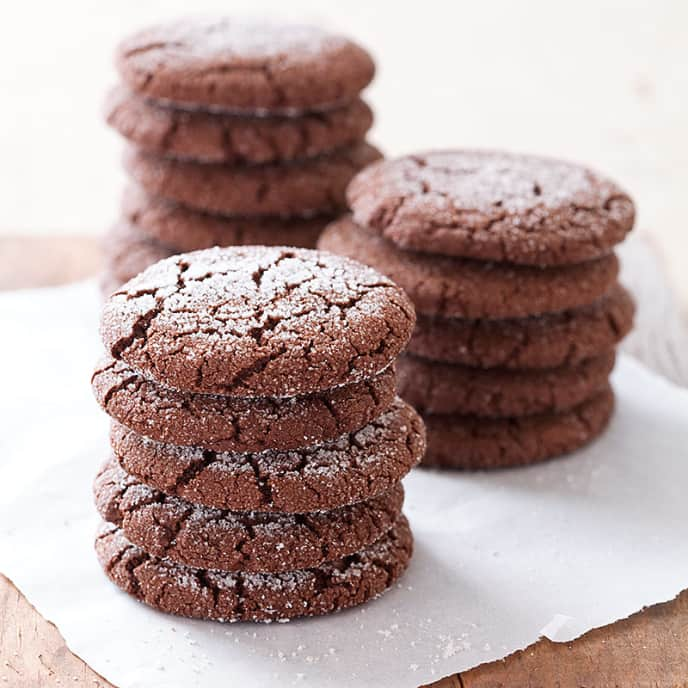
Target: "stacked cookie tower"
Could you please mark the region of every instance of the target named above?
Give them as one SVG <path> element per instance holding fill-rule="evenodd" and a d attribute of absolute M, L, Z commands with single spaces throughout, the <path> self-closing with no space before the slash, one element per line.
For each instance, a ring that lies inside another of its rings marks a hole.
<path fill-rule="evenodd" d="M 424 452 L 424 425 L 412 408 L 395 396 L 395 359 L 410 337 L 415 319 L 412 305 L 401 289 L 372 269 L 341 257 L 310 250 L 262 247 L 211 248 L 168 258 L 150 267 L 110 297 L 105 306 L 101 332 L 108 355 L 91 380 L 97 400 L 112 419 L 112 456 L 95 480 L 96 504 L 105 521 L 96 540 L 97 555 L 108 576 L 126 592 L 163 611 L 187 616 L 228 621 L 268 621 L 328 613 L 363 602 L 383 592 L 402 574 L 411 556 L 412 538 L 402 509 L 402 479 Z"/>
<path fill-rule="evenodd" d="M 632 326 L 634 306 L 629 294 L 617 283 L 618 261 L 612 249 L 634 225 L 634 208 L 631 199 L 615 184 L 582 167 L 556 160 L 494 152 L 446 151 L 376 163 L 353 179 L 347 194 L 353 215 L 331 225 L 321 237 L 320 247 L 364 261 L 392 278 L 408 292 L 420 316 L 407 353 L 399 363 L 399 394 L 422 412 L 429 434 L 425 465 L 472 469 L 522 465 L 572 451 L 601 433 L 613 410 L 613 396 L 608 379 L 614 363 L 615 347 Z"/>
<path fill-rule="evenodd" d="M 106 119 L 131 145 L 125 156 L 125 168 L 133 183 L 124 196 L 121 219 L 105 238 L 106 270 L 103 288 L 108 293 L 147 266 L 172 254 L 219 245 L 290 245 L 313 248 L 322 228 L 345 209 L 345 188 L 354 173 L 381 155 L 364 141 L 373 119 L 371 110 L 358 96 L 374 77 L 374 62 L 362 48 L 342 37 L 312 27 L 206 19 L 187 19 L 146 29 L 124 40 L 117 52 L 116 62 L 122 82 L 111 94 L 106 105 Z"/>

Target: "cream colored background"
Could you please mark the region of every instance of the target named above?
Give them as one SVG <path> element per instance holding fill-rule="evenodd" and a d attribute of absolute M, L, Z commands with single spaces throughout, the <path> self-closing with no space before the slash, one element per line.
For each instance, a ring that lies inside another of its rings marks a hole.
<path fill-rule="evenodd" d="M 677 0 L 480 1 L 452 2 L 276 1 L 202 3 L 120 0 L 114 3 L 65 0 L 61 2 L 4 2 L 0 11 L 0 185 L 0 232 L 99 232 L 114 218 L 122 177 L 118 168 L 120 143 L 101 123 L 100 106 L 103 94 L 115 78 L 111 63 L 112 48 L 122 33 L 149 21 L 190 11 L 252 12 L 320 22 L 354 35 L 375 54 L 380 69 L 368 96 L 379 116 L 372 138 L 390 155 L 435 147 L 462 146 L 500 147 L 562 156 L 586 162 L 614 176 L 632 192 L 638 203 L 640 229 L 654 235 L 665 252 L 671 278 L 688 300 L 688 270 L 684 270 L 688 248 L 684 219 L 688 177 L 688 2 Z"/>

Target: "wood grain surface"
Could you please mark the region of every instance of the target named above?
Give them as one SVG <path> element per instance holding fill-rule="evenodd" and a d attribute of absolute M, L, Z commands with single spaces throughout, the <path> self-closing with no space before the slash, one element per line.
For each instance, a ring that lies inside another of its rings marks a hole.
<path fill-rule="evenodd" d="M 112 684 L 97 674 L 80 659 L 70 652 L 56 627 L 44 619 L 8 579 L 0 573 L 0 686 L 4 685 L 19 688 L 39 688 L 51 686 L 69 686 L 97 688 L 113 688 Z"/>
<path fill-rule="evenodd" d="M 543 639 L 500 661 L 485 664 L 427 685 L 441 688 L 688 688 L 688 591 L 684 591 L 673 601 L 653 606 L 626 619 L 592 631 L 570 643 L 556 643 Z M 46 688 L 56 686 L 112 688 L 111 684 L 69 651 L 57 629 L 40 615 L 9 580 L 0 574 L 0 688 L 5 685 L 18 688 Z M 624 349 L 678 384 L 688 386 L 688 329 L 679 314 L 679 307 L 664 277 L 664 268 L 650 241 L 636 236 L 622 247 L 623 277 L 638 300 L 637 328 L 624 344 Z M 95 240 L 75 237 L 64 240 L 39 238 L 27 239 L 0 237 L 0 288 L 54 285 L 82 278 L 95 272 L 100 262 Z"/>
<path fill-rule="evenodd" d="M 544 639 L 499 661 L 481 665 L 466 672 L 449 677 L 430 685 L 434 688 L 604 688 L 617 686 L 627 688 L 685 688 L 688 684 L 688 591 L 684 591 L 672 602 L 655 605 L 624 620 L 589 632 L 570 643 L 557 643 Z"/>

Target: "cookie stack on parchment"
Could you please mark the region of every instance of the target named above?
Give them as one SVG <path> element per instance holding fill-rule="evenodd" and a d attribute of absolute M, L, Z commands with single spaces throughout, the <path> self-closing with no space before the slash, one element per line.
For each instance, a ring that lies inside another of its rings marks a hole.
<path fill-rule="evenodd" d="M 376 163 L 355 177 L 346 193 L 353 214 L 331 225 L 320 238 L 320 247 L 367 263 L 390 277 L 407 291 L 418 312 L 418 322 L 407 353 L 399 362 L 399 394 L 421 412 L 427 425 L 428 445 L 424 465 L 468 469 L 504 467 L 527 464 L 572 451 L 601 434 L 613 411 L 613 395 L 608 379 L 615 360 L 615 347 L 632 326 L 634 304 L 617 279 L 619 265 L 613 249 L 634 225 L 634 207 L 630 198 L 611 181 L 577 165 L 551 159 L 484 151 L 444 151 Z"/>
<path fill-rule="evenodd" d="M 402 510 L 403 492 L 400 481 L 421 458 L 425 446 L 423 422 L 411 407 L 395 396 L 395 360 L 412 333 L 415 320 L 412 304 L 402 290 L 376 271 L 345 258 L 311 250 L 274 247 L 213 248 L 172 257 L 150 267 L 111 296 L 104 307 L 101 331 L 107 354 L 91 381 L 98 401 L 112 419 L 112 454 L 95 481 L 96 502 L 104 522 L 96 541 L 97 554 L 107 575 L 123 590 L 158 609 L 180 615 L 228 621 L 268 621 L 323 614 L 359 604 L 382 593 L 404 572 L 412 553 L 412 538 Z"/>
<path fill-rule="evenodd" d="M 321 229 L 345 208 L 344 189 L 354 173 L 381 155 L 364 140 L 373 120 L 372 111 L 358 96 L 375 75 L 371 56 L 350 40 L 314 27 L 240 21 L 223 18 L 192 18 L 144 29 L 120 43 L 115 60 L 122 82 L 108 97 L 105 119 L 131 144 L 125 155 L 125 168 L 132 182 L 124 195 L 121 218 L 104 239 L 106 269 L 102 288 L 108 293 L 147 266 L 172 254 L 215 246 L 258 244 L 314 247 Z"/>

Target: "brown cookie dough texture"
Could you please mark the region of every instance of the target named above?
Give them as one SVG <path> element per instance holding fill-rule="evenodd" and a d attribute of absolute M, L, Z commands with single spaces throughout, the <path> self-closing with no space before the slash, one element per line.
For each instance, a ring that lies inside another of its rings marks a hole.
<path fill-rule="evenodd" d="M 485 319 L 474 320 L 437 318 L 420 315 L 408 347 L 409 352 L 424 358 L 482 368 L 500 367 L 514 369 L 551 368 L 576 365 L 589 358 L 596 357 L 613 348 L 628 334 L 632 327 L 635 308 L 631 295 L 621 286 L 616 283 L 608 293 L 590 305 L 554 314 L 548 314 L 526 318 L 497 320 Z"/>
<path fill-rule="evenodd" d="M 257 453 L 222 453 L 205 450 L 199 447 L 182 447 L 150 440 L 115 422 L 111 426 L 111 444 L 115 457 L 126 472 L 161 492 L 195 504 L 225 510 L 297 513 L 331 509 L 373 498 L 391 490 L 420 460 L 425 450 L 425 432 L 420 416 L 409 406 L 398 398 L 389 409 L 366 424 L 329 442 L 289 451 L 270 449 Z"/>
<path fill-rule="evenodd" d="M 305 113 L 298 117 L 254 117 L 169 107 L 143 98 L 120 86 L 111 91 L 105 105 L 107 122 L 125 138 L 143 150 L 162 156 L 208 162 L 220 162 L 228 164 L 256 164 L 293 161 L 302 158 L 312 158 L 362 141 L 373 122 L 372 110 L 359 98 L 339 108 L 323 112 Z"/>
<path fill-rule="evenodd" d="M 417 412 L 396 396 L 396 359 L 410 339 L 415 323 L 414 305 L 401 288 L 374 269 L 337 255 L 312 250 L 322 229 L 346 208 L 345 190 L 352 177 L 382 154 L 364 141 L 374 116 L 359 95 L 375 74 L 371 57 L 352 41 L 317 28 L 201 17 L 150 27 L 121 42 L 116 60 L 122 83 L 112 91 L 105 106 L 107 122 L 131 144 L 124 163 L 132 184 L 123 198 L 121 223 L 108 236 L 110 294 L 103 311 L 100 331 L 107 354 L 91 378 L 96 399 L 111 418 L 111 455 L 93 484 L 97 507 L 104 520 L 95 547 L 106 574 L 124 591 L 163 612 L 222 621 L 271 621 L 326 614 L 359 604 L 384 593 L 404 571 L 412 554 L 412 536 L 402 512 L 402 478 L 420 461 L 425 449 L 425 428 Z"/>
<path fill-rule="evenodd" d="M 287 398 L 257 397 L 253 398 L 191 393 L 168 388 L 141 375 L 121 361 L 106 358 L 97 367 L 92 379 L 92 387 L 97 400 L 108 415 L 141 435 L 163 442 L 186 446 L 195 445 L 207 450 L 218 451 L 255 452 L 269 448 L 282 449 L 295 449 L 330 440 L 364 425 L 389 408 L 395 396 L 395 373 L 393 365 L 373 377 L 317 393 Z"/>
<path fill-rule="evenodd" d="M 560 311 L 586 305 L 603 296 L 615 283 L 619 269 L 617 257 L 613 254 L 583 263 L 560 266 L 555 268 L 482 262 L 470 259 L 441 256 L 400 250 L 391 242 L 359 226 L 349 217 L 345 217 L 326 228 L 319 241 L 319 247 L 366 263 L 389 277 L 407 292 L 420 314 L 472 319 L 481 318 L 517 318 Z"/>
<path fill-rule="evenodd" d="M 116 61 L 121 78 L 131 90 L 143 95 L 176 103 L 255 113 L 262 111 L 291 113 L 331 108 L 354 99 L 374 77 L 374 65 L 370 56 L 359 46 L 347 39 L 315 27 L 207 17 L 190 18 L 149 27 L 129 37 L 119 45 Z"/>
<path fill-rule="evenodd" d="M 401 248 L 440 254 L 532 265 L 562 265 L 596 259 L 608 253 L 631 230 L 634 220 L 634 206 L 630 197 L 613 182 L 583 167 L 559 160 L 500 152 L 470 151 L 439 151 L 380 162 L 360 173 L 351 184 L 346 194 L 356 222 L 383 236 Z"/>
<path fill-rule="evenodd" d="M 103 467 L 97 477 L 94 486 L 96 504 L 103 519 L 120 527 L 126 538 L 150 554 L 188 566 L 229 571 L 268 572 L 275 573 L 313 567 L 353 554 L 378 540 L 392 527 L 400 515 L 404 493 L 400 484 L 383 494 L 368 500 L 329 511 L 300 514 L 268 514 L 256 512 L 231 512 L 191 504 L 152 489 L 125 472 L 111 459 Z"/>
<path fill-rule="evenodd" d="M 175 251 L 157 240 L 141 232 L 134 226 L 124 221 L 120 221 L 109 229 L 102 238 L 102 243 L 105 267 L 104 277 L 102 281 L 102 290 L 104 294 L 109 294 L 134 277 L 149 266 L 161 260 L 174 255 Z"/>
<path fill-rule="evenodd" d="M 306 218 L 230 217 L 210 214 L 192 210 L 173 202 L 149 195 L 139 187 L 132 185 L 126 189 L 122 203 L 122 215 L 127 222 L 145 236 L 173 249 L 175 254 L 217 246 L 246 245 L 261 245 L 270 246 L 287 244 L 291 246 L 303 248 L 315 248 L 319 236 L 322 230 L 333 218 L 329 215 Z"/>
<path fill-rule="evenodd" d="M 98 532 L 95 547 L 101 565 L 108 576 L 117 586 L 141 601 L 161 611 L 183 616 L 228 622 L 245 621 L 275 621 L 331 613 L 363 603 L 383 593 L 399 578 L 406 568 L 412 553 L 413 541 L 407 520 L 401 515 L 393 528 L 373 544 L 352 555 L 317 567 L 282 573 L 225 572 L 192 568 L 152 555 L 129 541 L 118 527 L 112 524 L 103 524 Z"/>
<path fill-rule="evenodd" d="M 614 365 L 615 357 L 613 351 L 572 366 L 538 370 L 482 369 L 431 361 L 410 355 L 402 356 L 397 363 L 399 395 L 423 414 L 459 414 L 486 417 L 507 417 L 559 412 L 573 408 L 604 388 Z"/>
<path fill-rule="evenodd" d="M 427 414 L 424 418 L 427 429 L 428 450 L 421 463 L 428 467 L 475 470 L 502 468 L 528 465 L 571 452 L 582 447 L 601 434 L 607 425 L 613 411 L 614 399 L 612 389 L 607 386 L 604 390 L 571 410 L 553 414 L 544 414 L 511 418 L 488 419 L 471 416 Z"/>
<path fill-rule="evenodd" d="M 193 162 L 155 156 L 133 148 L 128 149 L 124 157 L 124 166 L 129 175 L 149 193 L 201 211 L 230 215 L 279 216 L 302 216 L 341 212 L 346 206 L 345 191 L 350 179 L 362 168 L 381 157 L 381 153 L 374 147 L 366 143 L 359 143 L 351 147 L 337 151 L 327 156 L 287 163 L 252 166 Z"/>
<path fill-rule="evenodd" d="M 234 247 L 210 249 L 176 256 L 153 265 L 109 298 L 104 309 L 100 332 L 109 354 L 165 385 L 185 390 L 226 395 L 283 397 L 310 393 L 360 381 L 381 372 L 394 360 L 407 343 L 415 323 L 414 308 L 402 290 L 390 280 L 369 267 L 323 252 L 277 247 Z"/>
<path fill-rule="evenodd" d="M 109 295 L 149 265 L 169 255 L 217 246 L 256 245 L 314 248 L 322 228 L 346 208 L 345 189 L 353 175 L 382 155 L 364 141 L 373 121 L 373 112 L 359 95 L 375 75 L 372 59 L 362 48 L 346 38 L 315 27 L 213 17 L 183 19 L 149 27 L 125 39 L 118 48 L 116 62 L 122 82 L 111 91 L 104 108 L 107 122 L 132 144 L 124 163 L 129 178 L 142 188 L 129 192 L 124 202 L 122 224 L 130 235 L 119 247 L 106 243 L 107 263 L 100 288 Z"/>
<path fill-rule="evenodd" d="M 346 192 L 351 213 L 328 226 L 319 239 L 318 247 L 364 262 L 392 279 L 406 291 L 419 314 L 407 353 L 398 361 L 398 394 L 418 409 L 427 424 L 428 449 L 422 465 L 450 468 L 484 469 L 528 464 L 573 451 L 601 433 L 613 412 L 613 395 L 608 381 L 615 360 L 614 348 L 631 328 L 635 305 L 618 282 L 619 263 L 613 249 L 634 226 L 634 202 L 613 182 L 575 164 L 551 159 L 491 151 L 436 151 L 372 164 L 354 177 Z"/>
<path fill-rule="evenodd" d="M 125 195 L 122 219 L 106 232 L 102 241 L 105 264 L 104 293 L 109 295 L 152 264 L 176 254 L 216 246 L 223 247 L 237 245 L 260 245 L 271 246 L 282 245 L 287 241 L 290 247 L 314 248 L 321 231 L 328 222 L 326 217 L 282 219 L 274 218 L 226 218 L 194 211 L 172 203 L 151 197 L 133 186 Z"/>

